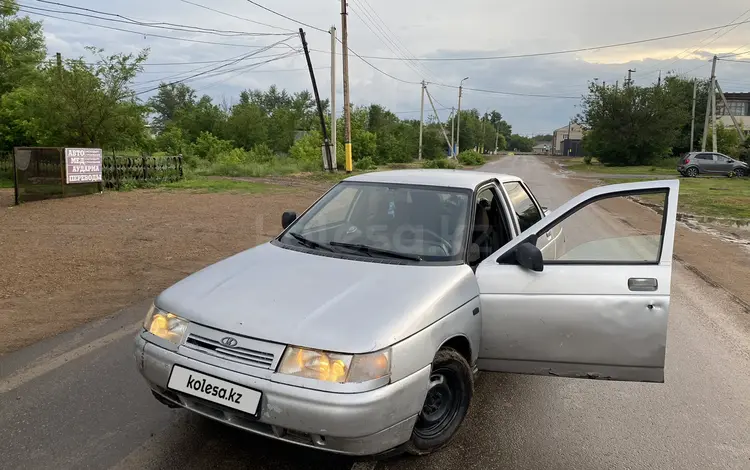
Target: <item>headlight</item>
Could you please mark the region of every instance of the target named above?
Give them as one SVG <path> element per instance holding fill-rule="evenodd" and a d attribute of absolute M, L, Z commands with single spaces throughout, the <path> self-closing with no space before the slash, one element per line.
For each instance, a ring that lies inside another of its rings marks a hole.
<path fill-rule="evenodd" d="M 187 329 L 188 321 L 181 318 L 171 313 L 165 312 L 152 305 L 148 312 L 143 326 L 145 330 L 159 337 L 169 341 L 175 344 L 180 344 Z"/>
<path fill-rule="evenodd" d="M 390 375 L 390 350 L 386 350 L 364 355 L 346 355 L 313 350 L 289 346 L 286 350 L 278 368 L 279 373 L 337 383 L 360 383 L 384 377 Z"/>

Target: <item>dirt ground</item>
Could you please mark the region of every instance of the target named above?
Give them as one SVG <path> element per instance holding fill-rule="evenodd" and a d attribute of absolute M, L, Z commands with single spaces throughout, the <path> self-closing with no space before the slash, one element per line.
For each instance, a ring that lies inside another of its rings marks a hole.
<path fill-rule="evenodd" d="M 210 194 L 185 191 L 141 190 L 35 202 L 13 207 L 12 190 L 0 190 L 0 251 L 3 255 L 0 279 L 0 354 L 6 353 L 112 313 L 134 302 L 151 297 L 178 280 L 214 262 L 270 239 L 281 230 L 280 221 L 283 210 L 304 210 L 332 184 L 323 183 L 300 186 L 270 185 L 262 192 L 250 194 L 215 193 Z"/>
<path fill-rule="evenodd" d="M 198 193 L 187 191 L 140 190 L 37 202 L 12 207 L 12 190 L 0 190 L 0 253 L 4 254 L 0 275 L 0 354 L 4 354 L 99 318 L 105 317 L 134 302 L 153 297 L 169 285 L 209 264 L 268 240 L 280 231 L 280 217 L 284 210 L 304 210 L 333 183 L 267 179 L 268 187 L 263 192 L 248 194 L 218 193 Z M 740 247 L 678 225 L 675 243 L 675 256 L 710 284 L 727 290 L 750 312 L 749 253 Z M 636 229 L 651 225 L 658 217 L 653 211 L 633 202 L 623 201 L 615 208 L 607 208 Z M 570 178 L 565 181 L 578 193 L 598 184 L 596 180 Z"/>

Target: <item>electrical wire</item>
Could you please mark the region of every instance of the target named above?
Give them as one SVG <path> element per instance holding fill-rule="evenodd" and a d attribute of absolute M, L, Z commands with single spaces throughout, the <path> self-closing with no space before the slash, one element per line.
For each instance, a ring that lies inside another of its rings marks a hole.
<path fill-rule="evenodd" d="M 522 93 L 492 90 L 472 88 L 465 86 L 461 88 L 465 91 L 472 91 L 482 93 L 516 96 L 543 98 L 568 99 L 574 99 L 578 100 L 582 97 L 578 96 L 548 95 L 544 94 Z M 459 86 L 437 83 L 431 83 L 435 85 L 448 88 L 458 89 Z"/>
<path fill-rule="evenodd" d="M 750 60 L 734 59 L 720 59 L 722 58 L 718 59 L 724 61 L 728 62 L 745 63 L 750 63 Z"/>
<path fill-rule="evenodd" d="M 289 32 L 297 34 L 297 32 L 293 30 L 265 23 L 260 22 L 243 17 L 233 14 L 225 12 L 197 3 L 187 0 L 179 0 L 182 2 L 226 16 L 245 21 L 251 23 Z"/>
<path fill-rule="evenodd" d="M 131 30 L 112 26 L 104 25 L 88 22 L 80 21 L 69 18 L 62 17 L 25 10 L 23 8 L 19 8 L 20 11 L 44 17 L 52 18 L 79 24 L 91 27 L 95 27 L 135 34 L 145 37 L 153 37 L 195 43 L 216 45 L 247 48 L 261 48 L 265 46 L 209 41 L 180 37 L 170 36 L 140 31 Z"/>
<path fill-rule="evenodd" d="M 256 2 L 252 0 L 245 0 L 248 2 L 264 10 L 293 22 L 329 35 L 329 31 L 323 29 L 295 19 L 271 9 Z"/>
<path fill-rule="evenodd" d="M 139 20 L 115 13 L 98 10 L 57 2 L 42 0 L 35 0 L 44 3 L 89 12 L 85 13 L 74 11 L 57 10 L 32 6 L 25 4 L 18 4 L 25 8 L 47 12 L 80 16 L 98 19 L 107 21 L 168 30 L 206 34 L 212 34 L 226 37 L 249 36 L 272 36 L 289 35 L 295 33 L 258 33 L 238 31 L 231 31 L 167 22 L 158 22 Z M 113 18 L 102 17 L 97 15 L 102 15 L 108 16 Z M 88 14 L 90 13 L 96 13 L 96 15 Z"/>
<path fill-rule="evenodd" d="M 372 5 L 366 0 L 362 0 L 364 5 L 369 9 L 372 13 L 387 30 L 391 35 L 397 44 L 401 46 L 401 50 L 406 51 L 406 56 L 410 58 L 409 60 L 418 66 L 427 73 L 425 74 L 433 77 L 433 81 L 437 74 L 426 65 L 414 60 L 416 57 L 406 46 L 399 38 L 388 26 L 383 20 Z"/>

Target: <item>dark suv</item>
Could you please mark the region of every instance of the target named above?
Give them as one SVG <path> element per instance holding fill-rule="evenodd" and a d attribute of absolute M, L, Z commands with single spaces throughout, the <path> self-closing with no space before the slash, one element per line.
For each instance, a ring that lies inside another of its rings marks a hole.
<path fill-rule="evenodd" d="M 748 164 L 719 153 L 705 152 L 690 152 L 684 156 L 678 165 L 677 169 L 683 176 L 694 177 L 700 174 L 728 175 L 731 173 L 737 176 L 745 176 L 749 174 Z"/>

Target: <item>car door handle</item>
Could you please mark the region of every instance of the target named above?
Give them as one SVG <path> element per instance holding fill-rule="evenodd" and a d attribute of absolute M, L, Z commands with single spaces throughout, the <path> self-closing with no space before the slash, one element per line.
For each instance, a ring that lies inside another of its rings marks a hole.
<path fill-rule="evenodd" d="M 653 278 L 630 278 L 628 281 L 628 286 L 629 290 L 634 291 L 656 291 L 658 287 L 658 283 L 657 279 Z"/>
<path fill-rule="evenodd" d="M 547 232 L 546 233 L 546 237 L 548 238 L 552 238 L 552 233 L 553 232 L 549 231 Z"/>

